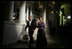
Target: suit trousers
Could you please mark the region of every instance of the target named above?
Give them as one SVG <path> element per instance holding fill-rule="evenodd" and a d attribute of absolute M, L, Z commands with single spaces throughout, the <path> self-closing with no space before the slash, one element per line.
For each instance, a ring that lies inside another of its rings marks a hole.
<path fill-rule="evenodd" d="M 34 31 L 33 30 L 29 30 L 29 35 L 30 39 L 29 41 L 29 45 L 30 47 L 33 42 L 33 35 Z"/>

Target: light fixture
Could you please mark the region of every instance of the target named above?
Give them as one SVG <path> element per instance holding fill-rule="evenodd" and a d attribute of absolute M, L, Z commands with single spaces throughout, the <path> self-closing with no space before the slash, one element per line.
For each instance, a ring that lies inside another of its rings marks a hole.
<path fill-rule="evenodd" d="M 39 8 L 42 8 L 43 7 L 43 3 L 42 2 L 38 2 L 39 4 Z"/>
<path fill-rule="evenodd" d="M 71 19 L 71 18 L 70 14 L 67 18 L 67 19 Z"/>
<path fill-rule="evenodd" d="M 58 13 L 57 10 L 56 13 Z"/>
<path fill-rule="evenodd" d="M 52 4 L 55 4 L 55 1 L 53 1 Z"/>
<path fill-rule="evenodd" d="M 51 13 L 54 13 L 54 11 L 51 11 Z"/>

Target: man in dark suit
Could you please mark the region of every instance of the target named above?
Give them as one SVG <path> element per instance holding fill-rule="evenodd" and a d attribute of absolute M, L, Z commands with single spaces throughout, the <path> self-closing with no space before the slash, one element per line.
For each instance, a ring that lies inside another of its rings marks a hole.
<path fill-rule="evenodd" d="M 25 32 L 28 26 L 29 37 L 30 37 L 29 43 L 29 47 L 30 47 L 33 41 L 33 34 L 36 27 L 36 25 L 35 20 L 32 20 L 32 16 L 30 16 L 29 21 L 28 20 L 27 24 L 25 28 Z"/>

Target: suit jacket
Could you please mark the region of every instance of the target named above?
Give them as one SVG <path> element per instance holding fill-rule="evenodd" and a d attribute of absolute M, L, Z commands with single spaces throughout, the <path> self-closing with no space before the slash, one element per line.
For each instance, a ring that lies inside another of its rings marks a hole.
<path fill-rule="evenodd" d="M 31 31 L 35 30 L 36 26 L 36 21 L 34 20 L 33 19 L 30 26 L 29 23 L 31 21 L 28 21 L 26 26 L 25 29 L 28 27 L 29 29 L 27 30 Z"/>

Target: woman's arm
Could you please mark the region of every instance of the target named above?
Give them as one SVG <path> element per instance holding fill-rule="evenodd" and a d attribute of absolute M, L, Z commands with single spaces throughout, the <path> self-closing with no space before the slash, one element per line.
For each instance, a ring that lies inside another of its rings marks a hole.
<path fill-rule="evenodd" d="M 43 31 L 45 29 L 45 25 L 46 24 L 42 23 L 41 28 Z"/>

